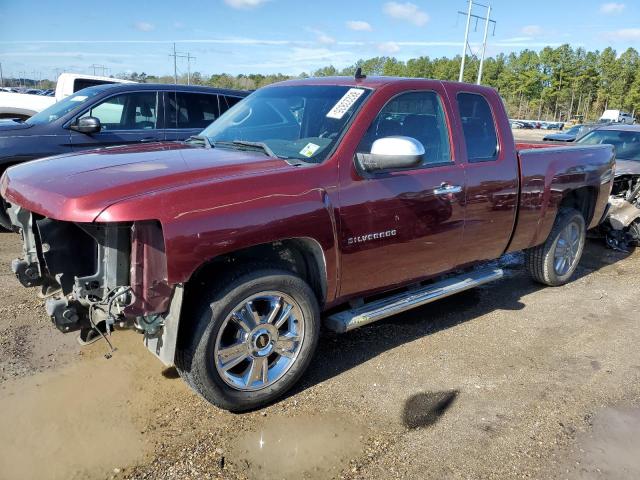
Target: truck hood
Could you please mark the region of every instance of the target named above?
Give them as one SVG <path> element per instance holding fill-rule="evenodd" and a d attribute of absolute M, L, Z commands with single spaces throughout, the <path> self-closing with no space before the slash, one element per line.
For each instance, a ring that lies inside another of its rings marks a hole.
<path fill-rule="evenodd" d="M 269 157 L 260 152 L 251 152 L 220 149 L 207 149 L 177 142 L 162 142 L 150 144 L 107 148 L 51 157 L 18 165 L 7 169 L 0 183 L 0 194 L 8 201 L 29 210 L 54 219 L 81 222 L 92 222 L 107 207 L 125 199 L 198 182 L 250 175 L 255 175 L 268 171 L 293 168 L 283 160 Z"/>

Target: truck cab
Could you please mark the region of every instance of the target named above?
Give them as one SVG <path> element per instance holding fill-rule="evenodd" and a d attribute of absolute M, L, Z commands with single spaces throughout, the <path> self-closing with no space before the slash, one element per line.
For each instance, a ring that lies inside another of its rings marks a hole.
<path fill-rule="evenodd" d="M 176 366 L 185 380 L 208 401 L 235 412 L 255 408 L 277 399 L 302 376 L 317 345 L 321 324 L 341 333 L 502 277 L 502 271 L 490 263 L 505 253 L 524 250 L 528 269 L 534 281 L 554 287 L 570 280 L 583 252 L 586 231 L 601 222 L 611 190 L 615 157 L 612 145 L 540 148 L 515 145 L 503 103 L 494 89 L 461 83 L 358 75 L 289 81 L 262 88 L 243 99 L 190 141 L 118 147 L 52 158 L 9 168 L 1 179 L 0 188 L 13 227 L 23 235 L 24 253 L 11 267 L 23 285 L 41 287 L 48 296 L 47 310 L 61 332 L 80 331 L 81 338 L 110 334 L 116 326 L 140 331 L 148 348 L 166 364 Z"/>

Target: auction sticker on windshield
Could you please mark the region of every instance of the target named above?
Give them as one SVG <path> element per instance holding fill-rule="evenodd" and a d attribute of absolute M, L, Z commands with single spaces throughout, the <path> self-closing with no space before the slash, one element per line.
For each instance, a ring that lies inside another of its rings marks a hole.
<path fill-rule="evenodd" d="M 75 102 L 81 102 L 87 99 L 87 96 L 79 95 L 71 98 L 68 100 Z"/>
<path fill-rule="evenodd" d="M 341 119 L 349 109 L 359 98 L 365 91 L 362 89 L 354 88 L 350 88 L 345 94 L 333 107 L 326 115 L 326 118 Z"/>
<path fill-rule="evenodd" d="M 313 156 L 315 153 L 320 147 L 320 146 L 313 143 L 308 143 L 299 153 L 304 156 L 309 158 Z"/>

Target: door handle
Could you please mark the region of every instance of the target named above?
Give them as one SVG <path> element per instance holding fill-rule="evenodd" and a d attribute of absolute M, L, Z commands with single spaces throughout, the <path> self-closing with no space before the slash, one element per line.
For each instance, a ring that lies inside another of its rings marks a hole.
<path fill-rule="evenodd" d="M 444 182 L 439 186 L 441 187 L 434 188 L 433 193 L 436 195 L 454 194 L 459 193 L 462 191 L 462 186 L 456 185 L 452 185 L 445 182 Z"/>

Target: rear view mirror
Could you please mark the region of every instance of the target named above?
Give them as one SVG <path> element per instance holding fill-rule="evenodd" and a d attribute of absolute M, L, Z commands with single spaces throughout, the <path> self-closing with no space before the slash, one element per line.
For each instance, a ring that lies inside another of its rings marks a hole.
<path fill-rule="evenodd" d="M 76 123 L 72 124 L 69 128 L 75 131 L 82 133 L 89 134 L 96 133 L 100 132 L 101 128 L 100 120 L 95 117 L 82 117 L 77 119 Z"/>
<path fill-rule="evenodd" d="M 383 170 L 406 169 L 418 167 L 422 162 L 425 154 L 424 146 L 417 140 L 411 137 L 397 136 L 383 137 L 373 142 L 370 154 L 358 153 L 357 159 L 361 167 L 364 171 L 370 172 Z"/>

